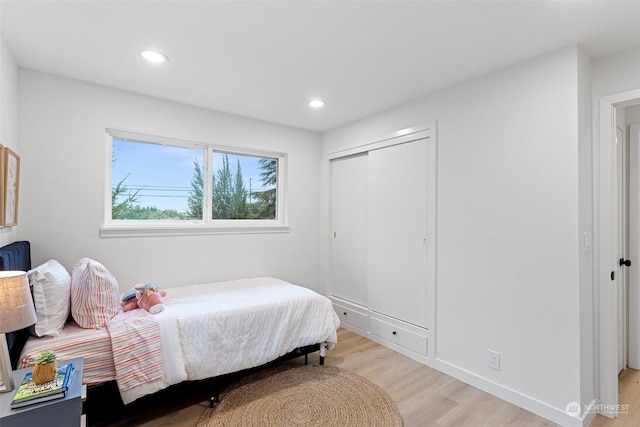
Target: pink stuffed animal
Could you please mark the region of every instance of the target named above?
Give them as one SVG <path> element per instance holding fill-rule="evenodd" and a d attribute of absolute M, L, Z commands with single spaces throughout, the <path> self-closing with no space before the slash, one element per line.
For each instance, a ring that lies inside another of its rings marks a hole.
<path fill-rule="evenodd" d="M 124 295 L 121 304 L 125 312 L 138 308 L 142 308 L 152 314 L 156 314 L 164 310 L 165 306 L 162 302 L 161 298 L 166 296 L 166 292 L 160 290 L 158 285 L 152 284 L 139 284 Z"/>

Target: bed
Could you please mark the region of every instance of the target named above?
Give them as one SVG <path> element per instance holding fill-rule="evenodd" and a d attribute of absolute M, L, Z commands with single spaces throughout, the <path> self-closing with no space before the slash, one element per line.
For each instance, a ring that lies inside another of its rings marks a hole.
<path fill-rule="evenodd" d="M 103 328 L 84 328 L 70 317 L 57 337 L 34 337 L 24 330 L 9 334 L 11 359 L 14 367 L 20 368 L 32 365 L 34 357 L 45 349 L 53 350 L 62 359 L 83 356 L 84 360 L 83 383 L 90 385 L 116 381 L 123 402 L 127 404 L 137 399 L 181 382 L 219 378 L 266 364 L 277 359 L 305 355 L 319 350 L 322 365 L 325 350 L 336 344 L 339 321 L 328 299 L 308 289 L 278 279 L 263 277 L 163 289 L 168 293 L 163 299 L 165 309 L 154 316 L 141 309 L 126 312 L 120 311 Z M 30 242 L 21 241 L 0 248 L 0 270 L 31 270 Z M 218 396 L 211 394 L 211 404 Z"/>

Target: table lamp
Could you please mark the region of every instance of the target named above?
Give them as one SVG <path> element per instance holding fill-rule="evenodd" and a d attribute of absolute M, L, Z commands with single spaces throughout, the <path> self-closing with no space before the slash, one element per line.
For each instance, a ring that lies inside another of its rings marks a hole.
<path fill-rule="evenodd" d="M 25 271 L 0 271 L 0 344 L 2 348 L 0 352 L 0 370 L 1 378 L 4 383 L 4 389 L 0 389 L 1 393 L 12 391 L 14 387 L 11 362 L 5 333 L 16 331 L 27 327 L 35 323 L 37 319 L 33 301 L 29 286 L 27 275 Z"/>

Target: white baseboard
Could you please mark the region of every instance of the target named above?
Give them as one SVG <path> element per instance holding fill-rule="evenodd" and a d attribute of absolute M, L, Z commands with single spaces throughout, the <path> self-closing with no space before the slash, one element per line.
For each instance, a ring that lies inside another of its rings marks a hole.
<path fill-rule="evenodd" d="M 570 415 L 565 408 L 556 408 L 536 399 L 509 388 L 486 379 L 466 370 L 439 359 L 431 359 L 415 353 L 361 329 L 342 323 L 342 327 L 417 361 L 472 386 L 562 426 L 567 427 L 588 427 L 595 417 L 595 413 L 581 408 L 579 417 Z M 592 401 L 591 406 L 598 402 Z"/>
<path fill-rule="evenodd" d="M 581 412 L 580 417 L 576 417 L 569 414 L 565 408 L 556 408 L 548 404 L 509 388 L 491 381 L 444 361 L 436 359 L 430 361 L 429 366 L 437 370 L 453 377 L 463 382 L 497 397 L 564 427 L 588 427 L 595 415 L 583 410 Z"/>

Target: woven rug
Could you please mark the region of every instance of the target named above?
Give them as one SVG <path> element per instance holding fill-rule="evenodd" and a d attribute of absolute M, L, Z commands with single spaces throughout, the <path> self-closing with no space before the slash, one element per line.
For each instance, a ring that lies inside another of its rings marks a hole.
<path fill-rule="evenodd" d="M 226 389 L 220 396 L 220 403 L 213 408 L 207 408 L 200 417 L 197 427 L 254 427 L 289 427 L 293 426 L 344 427 L 372 427 L 376 426 L 393 427 L 403 425 L 403 420 L 395 404 L 382 389 L 370 381 L 358 375 L 336 367 L 311 365 L 295 366 L 281 365 L 249 376 Z"/>

